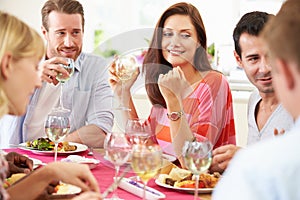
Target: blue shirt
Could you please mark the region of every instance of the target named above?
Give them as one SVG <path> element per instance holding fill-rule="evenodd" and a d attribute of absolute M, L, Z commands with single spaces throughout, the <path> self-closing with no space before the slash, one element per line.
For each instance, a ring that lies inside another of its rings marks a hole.
<path fill-rule="evenodd" d="M 71 122 L 70 132 L 74 131 L 86 125 L 93 124 L 97 126 L 105 132 L 111 131 L 113 124 L 113 114 L 112 110 L 113 96 L 112 90 L 108 83 L 108 75 L 106 60 L 96 55 L 81 53 L 75 63 L 75 69 L 74 73 L 68 81 L 63 85 L 63 106 L 71 110 L 70 118 Z M 12 120 L 19 123 L 14 123 L 14 127 L 9 130 L 11 136 L 9 142 L 11 144 L 18 144 L 32 139 L 29 132 L 27 131 L 27 127 L 31 120 L 38 98 L 42 98 L 44 97 L 39 95 L 42 88 L 37 89 L 32 97 L 25 116 L 21 117 L 16 117 Z M 77 132 L 81 140 L 88 145 L 98 146 L 102 145 L 96 143 L 100 141 L 95 135 L 91 136 L 83 132 Z M 45 134 L 44 131 L 42 131 L 39 136 L 44 138 Z M 46 86 L 44 83 L 42 87 Z"/>

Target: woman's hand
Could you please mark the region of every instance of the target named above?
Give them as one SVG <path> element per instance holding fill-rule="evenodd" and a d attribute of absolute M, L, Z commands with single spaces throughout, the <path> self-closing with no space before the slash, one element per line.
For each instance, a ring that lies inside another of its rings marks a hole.
<path fill-rule="evenodd" d="M 122 83 L 120 79 L 118 77 L 116 73 L 116 61 L 118 58 L 116 55 L 112 63 L 110 64 L 109 69 L 109 75 L 110 75 L 109 79 L 109 83 L 111 87 L 115 94 L 120 97 L 121 95 L 121 91 Z M 138 66 L 136 70 L 133 74 L 131 78 L 131 79 L 128 80 L 123 82 L 124 86 L 124 93 L 128 94 L 130 91 L 130 89 L 136 80 L 140 72 Z"/>
<path fill-rule="evenodd" d="M 180 67 L 177 67 L 165 74 L 166 75 L 160 74 L 160 75 L 158 79 L 158 83 L 160 91 L 162 94 L 166 102 L 170 101 L 174 101 L 175 97 L 178 101 L 180 101 L 187 96 L 185 95 L 188 94 L 192 91 L 192 89 L 189 84 L 185 77 L 183 72 Z"/>
<path fill-rule="evenodd" d="M 74 163 L 60 162 L 53 162 L 42 168 L 45 168 L 45 170 L 51 170 L 51 171 L 53 175 L 52 179 L 56 180 L 60 180 L 63 182 L 75 185 L 79 187 L 84 191 L 92 191 L 99 192 L 99 187 L 97 182 L 95 178 L 91 172 L 88 166 Z"/>

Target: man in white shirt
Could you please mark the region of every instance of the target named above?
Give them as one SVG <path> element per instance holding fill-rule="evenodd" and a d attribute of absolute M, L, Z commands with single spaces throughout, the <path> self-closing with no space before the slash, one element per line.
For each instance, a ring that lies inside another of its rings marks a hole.
<path fill-rule="evenodd" d="M 300 95 L 300 37 L 300 0 L 289 0 L 284 2 L 280 10 L 276 16 L 268 22 L 261 35 L 261 37 L 266 44 L 267 50 L 272 68 L 273 85 L 279 101 L 296 120 L 294 126 L 285 134 L 272 140 L 264 141 L 251 146 L 251 147 L 240 150 L 233 159 L 225 173 L 213 192 L 213 199 L 232 200 L 237 199 L 250 200 L 268 200 L 279 199 L 281 200 L 300 199 L 300 192 L 299 188 L 300 182 L 300 156 L 299 158 L 300 147 L 299 143 L 300 139 L 300 107 L 299 103 Z"/>
<path fill-rule="evenodd" d="M 269 19 L 272 15 L 265 12 L 255 11 L 244 14 L 234 29 L 233 36 L 235 47 L 234 55 L 239 66 L 243 68 L 249 80 L 257 88 L 250 96 L 248 104 L 248 137 L 247 146 L 251 145 L 260 141 L 274 138 L 274 131 L 277 132 L 282 133 L 290 129 L 293 124 L 293 118 L 282 106 L 278 101 L 272 83 L 271 66 L 268 64 L 264 49 L 264 45 L 258 36 Z M 218 148 L 213 151 L 213 161 L 212 168 L 218 169 L 215 171 L 221 171 L 225 170 L 232 157 L 241 148 L 234 145 L 225 145 Z"/>

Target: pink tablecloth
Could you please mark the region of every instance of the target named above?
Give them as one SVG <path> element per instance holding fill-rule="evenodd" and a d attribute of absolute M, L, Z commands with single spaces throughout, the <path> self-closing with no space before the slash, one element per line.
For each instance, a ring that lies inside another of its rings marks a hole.
<path fill-rule="evenodd" d="M 92 169 L 92 172 L 98 181 L 100 189 L 102 192 L 112 183 L 114 174 L 115 172 L 112 164 L 105 160 L 99 153 L 95 152 L 93 156 L 101 161 L 99 165 L 96 168 Z M 184 200 L 193 199 L 193 195 L 191 194 L 184 193 L 175 191 L 161 187 L 155 184 L 154 180 L 151 180 L 147 185 L 165 194 L 166 195 L 166 199 L 180 199 Z M 25 154 L 29 156 L 30 157 L 38 159 L 46 163 L 52 162 L 53 160 L 53 156 L 51 155 L 42 155 L 33 153 L 30 151 L 19 149 L 6 149 L 5 152 L 15 151 L 21 154 Z M 141 198 L 137 196 L 119 188 L 118 187 L 117 192 L 119 197 L 127 200 L 128 199 L 132 200 L 137 199 L 141 199 Z M 59 160 L 66 157 L 68 155 L 60 155 L 59 154 L 58 159 Z M 132 171 L 128 173 L 126 177 L 133 176 L 135 175 Z M 83 156 L 87 156 L 87 152 L 82 152 L 81 155 Z M 124 168 L 121 168 L 121 172 L 122 170 Z"/>

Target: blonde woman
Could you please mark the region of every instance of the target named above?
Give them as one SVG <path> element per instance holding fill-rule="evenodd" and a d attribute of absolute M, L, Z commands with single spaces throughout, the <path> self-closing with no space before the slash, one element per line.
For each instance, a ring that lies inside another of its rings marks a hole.
<path fill-rule="evenodd" d="M 28 102 L 35 89 L 41 86 L 41 80 L 39 74 L 39 62 L 44 54 L 45 50 L 43 41 L 39 34 L 17 18 L 9 14 L 0 11 L 0 72 L 0 117 L 5 114 L 9 113 L 15 115 L 21 115 L 25 113 Z M 99 193 L 99 188 L 96 180 L 87 166 L 79 165 L 68 163 L 51 163 L 33 172 L 21 181 L 11 186 L 5 191 L 2 186 L 2 181 L 6 178 L 7 162 L 0 154 L 0 199 L 35 199 L 43 193 L 49 184 L 56 180 L 60 180 L 80 187 L 84 191 L 97 191 L 95 192 L 89 192 L 82 194 L 85 196 L 79 196 L 75 199 L 102 199 Z"/>

